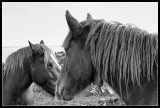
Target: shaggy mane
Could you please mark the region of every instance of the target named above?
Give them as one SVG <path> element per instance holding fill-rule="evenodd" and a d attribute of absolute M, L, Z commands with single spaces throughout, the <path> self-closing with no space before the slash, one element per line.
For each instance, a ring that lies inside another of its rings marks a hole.
<path fill-rule="evenodd" d="M 81 22 L 82 28 L 82 29 L 87 26 L 91 27 L 90 28 L 90 31 L 86 40 L 85 47 L 85 48 L 90 47 L 91 53 L 91 58 L 94 66 L 97 72 L 102 72 L 102 76 L 104 81 L 108 81 L 108 78 L 107 73 L 110 72 L 111 83 L 112 82 L 113 82 L 112 78 L 116 78 L 119 83 L 119 87 L 121 92 L 121 88 L 122 80 L 125 85 L 127 89 L 128 85 L 129 79 L 133 82 L 133 84 L 137 83 L 140 87 L 140 78 L 143 74 L 150 82 L 151 78 L 154 80 L 153 73 L 153 65 L 155 64 L 157 68 L 157 73 L 158 71 L 158 34 L 156 33 L 149 33 L 146 31 L 140 29 L 134 25 L 132 24 L 126 24 L 124 25 L 118 22 L 107 22 L 103 20 L 93 20 L 91 21 L 85 21 Z M 62 46 L 66 49 L 68 49 L 70 42 L 72 38 L 72 34 L 70 31 L 69 33 L 65 39 Z"/>

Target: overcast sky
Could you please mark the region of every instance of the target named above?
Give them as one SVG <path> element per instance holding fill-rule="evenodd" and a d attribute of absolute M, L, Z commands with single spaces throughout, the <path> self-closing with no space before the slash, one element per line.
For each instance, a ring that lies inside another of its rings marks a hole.
<path fill-rule="evenodd" d="M 90 13 L 94 19 L 104 19 L 107 21 L 117 21 L 123 23 L 123 24 L 128 23 L 132 23 L 136 25 L 138 27 L 151 33 L 153 32 L 157 32 L 158 34 L 158 1 L 157 3 L 153 2 L 153 3 L 150 2 L 146 3 L 142 2 L 142 3 L 131 2 L 123 3 L 125 2 L 120 3 L 120 2 L 115 3 L 109 2 L 105 2 L 99 3 L 95 2 L 89 3 L 85 2 L 85 3 L 81 2 L 77 3 L 78 2 L 73 2 L 68 3 L 64 2 L 63 3 L 59 2 L 38 2 L 40 3 L 34 2 L 35 3 L 29 2 L 17 2 L 13 3 L 7 2 L 3 2 L 2 5 L 2 46 L 28 46 L 28 40 L 32 42 L 33 43 L 39 43 L 41 39 L 42 40 L 48 45 L 62 46 L 61 45 L 62 43 L 67 34 L 69 29 L 68 28 L 65 17 L 65 11 L 68 10 L 78 21 L 82 21 L 86 19 L 87 15 L 87 13 Z"/>

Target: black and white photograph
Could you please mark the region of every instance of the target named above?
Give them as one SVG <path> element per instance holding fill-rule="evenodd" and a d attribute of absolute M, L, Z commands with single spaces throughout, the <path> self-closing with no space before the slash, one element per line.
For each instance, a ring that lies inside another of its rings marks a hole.
<path fill-rule="evenodd" d="M 2 2 L 2 106 L 158 106 L 158 2 Z"/>

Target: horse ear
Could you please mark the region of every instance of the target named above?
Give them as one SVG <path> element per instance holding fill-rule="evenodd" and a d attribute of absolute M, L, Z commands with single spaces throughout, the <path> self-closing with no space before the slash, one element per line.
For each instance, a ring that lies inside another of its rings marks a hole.
<path fill-rule="evenodd" d="M 86 20 L 92 20 L 93 19 L 92 16 L 88 13 L 87 12 L 87 16 Z"/>
<path fill-rule="evenodd" d="M 45 44 L 43 40 L 42 41 L 41 39 L 40 44 Z"/>
<path fill-rule="evenodd" d="M 81 28 L 81 24 L 70 14 L 68 10 L 66 12 L 66 17 L 67 23 L 71 31 L 76 34 L 80 34 Z"/>
<path fill-rule="evenodd" d="M 33 45 L 30 41 L 28 41 L 30 46 L 33 52 L 33 49 L 34 51 Z"/>

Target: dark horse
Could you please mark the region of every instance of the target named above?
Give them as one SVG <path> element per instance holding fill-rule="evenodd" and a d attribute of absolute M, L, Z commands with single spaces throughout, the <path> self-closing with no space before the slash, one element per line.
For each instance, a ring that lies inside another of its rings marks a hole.
<path fill-rule="evenodd" d="M 87 15 L 87 19 L 79 23 L 67 10 L 66 12 L 66 18 L 70 31 L 63 43 L 63 46 L 66 52 L 66 57 L 60 74 L 57 83 L 56 93 L 59 99 L 69 100 L 73 99 L 76 94 L 80 92 L 90 84 L 93 83 L 92 82 L 100 87 L 103 85 L 103 81 L 107 82 L 120 97 L 124 100 L 127 105 L 157 105 L 158 91 L 157 85 L 158 71 L 158 34 L 152 34 L 140 29 L 135 26 L 131 24 L 126 24 L 124 25 L 118 22 L 107 22 L 101 19 L 97 20 L 93 19 L 90 14 Z"/>
<path fill-rule="evenodd" d="M 29 41 L 30 46 L 22 48 L 14 52 L 8 56 L 4 64 L 2 63 L 2 75 L 3 87 L 2 85 L 3 92 L 2 96 L 3 100 L 2 101 L 2 105 L 26 105 L 33 104 L 33 100 L 30 100 L 30 96 L 27 95 L 29 88 L 33 81 L 34 82 L 40 86 L 47 92 L 51 94 L 53 96 L 55 96 L 56 81 L 57 81 L 60 70 L 56 63 L 55 62 L 51 57 L 52 51 L 45 45 L 43 41 L 40 42 L 40 44 L 33 44 Z"/>

